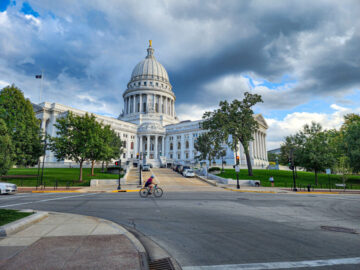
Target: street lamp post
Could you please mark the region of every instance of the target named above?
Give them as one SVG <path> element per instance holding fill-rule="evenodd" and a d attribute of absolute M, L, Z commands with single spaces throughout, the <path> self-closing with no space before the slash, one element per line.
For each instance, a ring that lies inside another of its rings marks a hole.
<path fill-rule="evenodd" d="M 297 192 L 295 191 L 297 191 L 296 185 L 296 181 L 294 167 L 294 154 L 293 156 L 294 149 L 291 149 L 290 154 L 291 163 L 291 167 L 293 175 L 293 191 Z"/>
<path fill-rule="evenodd" d="M 119 167 L 118 174 L 118 188 L 116 189 L 121 190 L 121 184 L 120 173 L 121 169 L 120 171 L 121 167 L 121 160 L 117 161 L 119 162 L 116 162 Z"/>

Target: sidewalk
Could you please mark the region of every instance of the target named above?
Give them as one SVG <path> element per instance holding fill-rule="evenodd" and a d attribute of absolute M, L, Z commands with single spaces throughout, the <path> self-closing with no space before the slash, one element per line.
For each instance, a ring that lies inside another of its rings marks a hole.
<path fill-rule="evenodd" d="M 128 269 L 148 269 L 147 256 L 144 248 L 140 242 L 130 233 L 123 227 L 115 223 L 105 220 L 93 217 L 61 213 L 50 212 L 48 217 L 30 226 L 23 230 L 4 238 L 0 238 L 0 270 L 23 269 Z"/>

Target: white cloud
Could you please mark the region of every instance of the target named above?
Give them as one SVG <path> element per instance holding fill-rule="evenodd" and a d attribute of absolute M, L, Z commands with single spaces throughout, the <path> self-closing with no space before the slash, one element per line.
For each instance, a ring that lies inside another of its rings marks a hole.
<path fill-rule="evenodd" d="M 268 150 L 281 147 L 280 146 L 286 136 L 294 134 L 300 130 L 305 124 L 309 124 L 312 122 L 316 122 L 321 124 L 324 129 L 338 129 L 342 124 L 344 120 L 344 115 L 351 113 L 360 113 L 360 107 L 354 109 L 342 107 L 335 104 L 332 104 L 330 107 L 335 111 L 329 114 L 323 113 L 299 112 L 292 113 L 285 116 L 282 120 L 278 120 L 270 118 L 266 118 L 269 128 L 267 134 L 267 146 Z"/>
<path fill-rule="evenodd" d="M 204 112 L 208 111 L 212 111 L 216 108 L 212 107 L 204 107 L 194 104 L 189 104 L 183 103 L 176 106 L 176 113 L 180 121 L 189 120 L 193 121 L 200 120 L 201 120 L 204 113 Z"/>

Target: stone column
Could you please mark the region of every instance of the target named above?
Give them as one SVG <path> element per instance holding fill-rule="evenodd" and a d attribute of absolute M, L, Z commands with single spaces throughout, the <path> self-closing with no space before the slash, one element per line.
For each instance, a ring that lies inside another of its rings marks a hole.
<path fill-rule="evenodd" d="M 177 136 L 175 133 L 173 136 L 173 142 L 172 140 L 173 146 L 173 159 L 176 159 L 177 161 L 177 150 L 178 152 L 177 145 Z"/>
<path fill-rule="evenodd" d="M 181 160 L 185 160 L 185 135 L 183 134 L 182 133 L 181 138 Z"/>
<path fill-rule="evenodd" d="M 162 115 L 164 113 L 163 110 L 163 97 L 161 94 L 159 97 L 159 111 Z"/>
<path fill-rule="evenodd" d="M 168 116 L 169 113 L 168 112 L 168 107 L 169 101 L 168 103 L 168 99 L 166 96 L 165 108 L 165 112 Z"/>
<path fill-rule="evenodd" d="M 147 159 L 149 159 L 150 155 L 150 135 L 147 135 Z"/>
<path fill-rule="evenodd" d="M 156 160 L 158 157 L 158 135 L 155 135 L 155 139 L 154 154 L 155 152 L 154 157 Z"/>
<path fill-rule="evenodd" d="M 139 140 L 140 138 L 139 152 L 140 154 L 144 154 L 142 153 L 143 151 L 143 137 L 141 134 L 140 136 Z"/>
<path fill-rule="evenodd" d="M 162 138 L 162 156 L 165 156 L 165 140 L 163 135 Z"/>
<path fill-rule="evenodd" d="M 134 159 L 136 159 L 137 155 L 138 151 L 139 153 L 138 148 L 138 137 L 136 134 L 134 137 L 134 150 L 133 148 L 134 154 Z"/>
<path fill-rule="evenodd" d="M 193 141 L 193 133 L 190 133 L 189 136 L 189 145 L 190 157 L 189 155 L 190 159 L 191 160 L 195 159 L 194 158 L 194 155 L 193 150 L 194 152 Z"/>
<path fill-rule="evenodd" d="M 133 95 L 133 109 L 132 113 L 135 113 L 136 111 L 136 95 Z"/>

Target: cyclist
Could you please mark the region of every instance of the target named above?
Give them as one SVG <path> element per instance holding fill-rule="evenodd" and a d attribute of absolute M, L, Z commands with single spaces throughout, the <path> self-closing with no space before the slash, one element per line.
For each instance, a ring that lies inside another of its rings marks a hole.
<path fill-rule="evenodd" d="M 149 179 L 146 181 L 145 186 L 145 187 L 149 187 L 149 194 L 151 194 L 153 187 L 155 183 L 154 182 L 154 177 L 156 176 L 152 175 L 151 175 Z"/>

